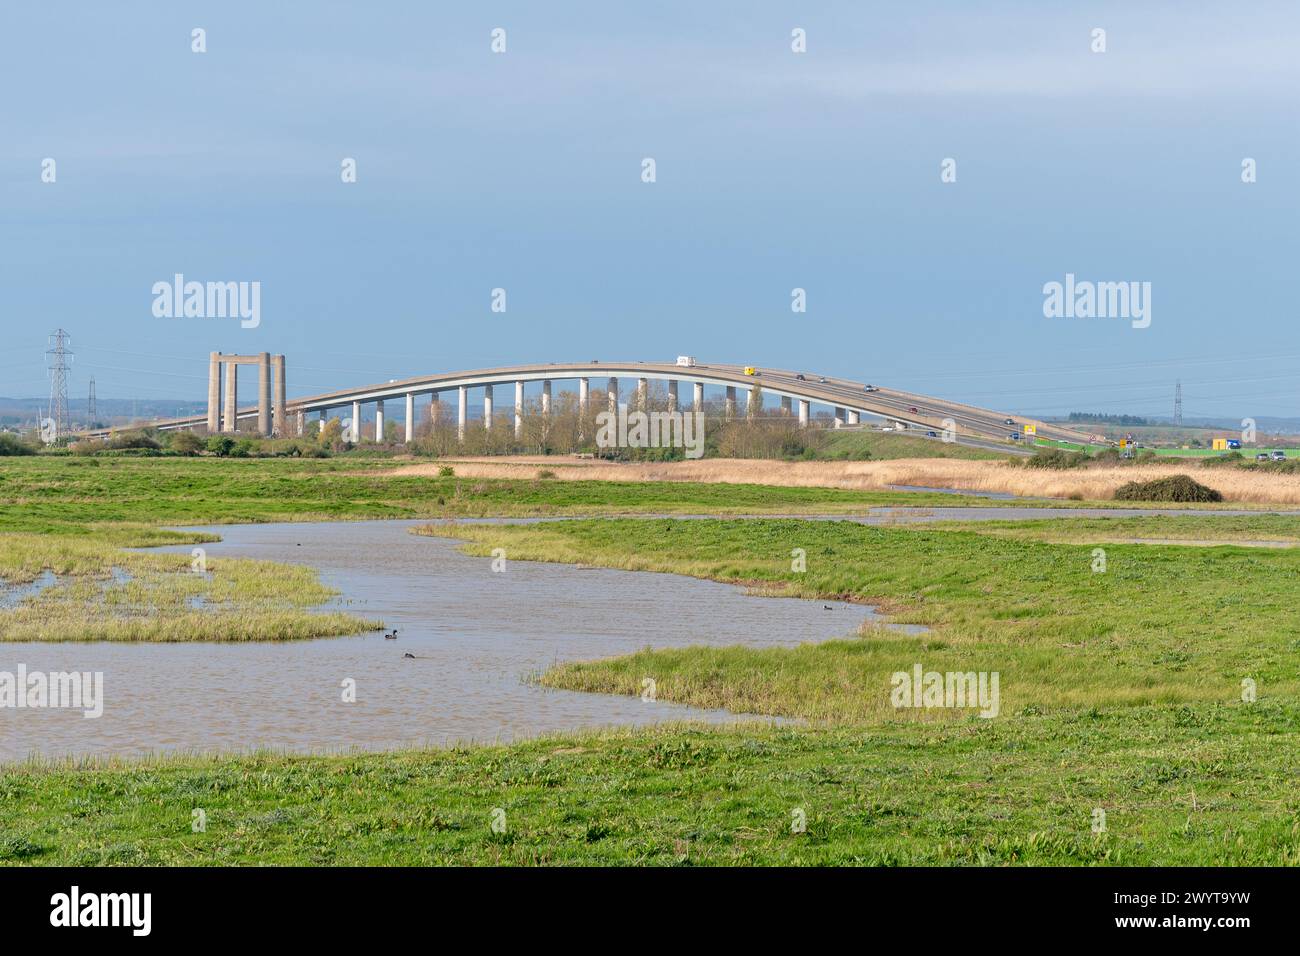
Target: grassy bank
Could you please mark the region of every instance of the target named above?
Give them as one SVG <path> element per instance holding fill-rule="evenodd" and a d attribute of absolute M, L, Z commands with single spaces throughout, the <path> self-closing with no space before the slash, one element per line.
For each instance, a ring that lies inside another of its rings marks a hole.
<path fill-rule="evenodd" d="M 508 746 L 332 757 L 261 756 L 162 760 L 105 768 L 11 768 L 0 780 L 0 862 L 38 865 L 729 864 L 1161 864 L 1300 864 L 1300 810 L 1292 757 L 1300 743 L 1300 707 L 1262 699 L 1254 705 L 1140 708 L 940 725 L 888 724 L 872 728 L 678 728 L 555 737 Z M 206 831 L 192 832 L 195 809 L 205 812 Z M 489 827 L 496 809 L 504 811 L 504 834 Z M 1092 833 L 1097 809 L 1105 812 L 1105 833 Z M 806 833 L 791 832 L 797 810 L 806 818 Z"/>
<path fill-rule="evenodd" d="M 988 504 L 979 499 L 940 494 L 917 495 L 894 491 L 858 491 L 819 487 L 769 487 L 753 484 L 575 481 L 438 477 L 439 465 L 428 466 L 431 474 L 408 474 L 394 461 L 264 459 L 160 459 L 38 457 L 0 459 L 0 531 L 90 533 L 110 522 L 210 524 L 282 521 L 528 515 L 660 513 L 788 513 L 859 512 L 872 505 L 931 505 Z"/>
<path fill-rule="evenodd" d="M 815 598 L 840 598 L 879 605 L 901 622 L 927 625 L 933 631 L 917 637 L 879 628 L 858 639 L 782 649 L 658 649 L 611 660 L 560 664 L 541 678 L 547 686 L 636 695 L 647 675 L 656 681 L 660 700 L 827 720 L 875 721 L 893 717 L 889 676 L 921 662 L 927 670 L 1000 672 L 1003 713 L 1042 709 L 1226 702 L 1238 699 L 1244 677 L 1278 694 L 1300 691 L 1294 664 L 1300 613 L 1292 601 L 1300 575 L 1300 551 L 1112 544 L 1105 547 L 1106 570 L 1098 573 L 1091 542 L 1065 544 L 994 537 L 974 531 L 870 527 L 848 522 L 616 520 L 525 526 L 434 527 L 428 532 L 465 537 L 473 554 L 501 547 L 512 560 L 543 560 L 678 573 L 751 585 L 764 592 Z M 966 712 L 943 709 L 923 712 L 937 719 L 956 719 Z M 805 553 L 806 571 L 792 569 L 795 548 Z"/>
<path fill-rule="evenodd" d="M 88 534 L 0 534 L 0 580 L 10 587 L 39 584 L 11 608 L 0 610 L 0 641 L 134 641 L 157 642 L 204 641 L 281 641 L 357 633 L 378 628 L 381 622 L 341 613 L 312 612 L 337 593 L 323 585 L 310 567 L 236 558 L 208 558 L 200 551 L 199 555 L 129 551 L 122 548 L 210 541 L 210 535 L 124 527 L 97 529 Z"/>

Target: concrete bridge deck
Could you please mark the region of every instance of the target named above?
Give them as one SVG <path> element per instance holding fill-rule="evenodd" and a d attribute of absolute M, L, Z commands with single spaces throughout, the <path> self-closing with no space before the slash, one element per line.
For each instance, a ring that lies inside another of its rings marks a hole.
<path fill-rule="evenodd" d="M 1011 432 L 1021 433 L 1025 424 L 1034 425 L 1040 439 L 1087 443 L 1091 437 L 1082 431 L 979 407 L 884 387 L 867 391 L 866 383 L 791 370 L 760 367 L 756 376 L 747 375 L 743 366 L 724 364 L 682 366 L 666 362 L 594 362 L 548 363 L 425 375 L 303 397 L 288 401 L 286 422 L 274 424 L 279 434 L 297 434 L 298 423 L 309 414 L 346 409 L 354 424 L 354 438 L 359 437 L 360 412 L 363 405 L 399 400 L 406 402 L 406 439 L 413 437 L 415 396 L 451 392 L 457 395 L 459 425 L 466 425 L 467 390 L 514 384 L 515 425 L 519 429 L 525 382 L 542 382 L 547 398 L 553 381 L 578 380 L 581 402 L 595 401 L 597 409 L 618 401 L 618 379 L 667 380 L 670 387 L 670 401 L 677 401 L 678 382 L 693 386 L 693 400 L 677 403 L 682 410 L 702 405 L 705 385 L 727 389 L 728 408 L 735 412 L 738 393 L 748 395 L 756 384 L 764 395 L 782 399 L 782 407 L 797 415 L 801 424 L 809 423 L 812 403 L 834 408 L 837 422 L 856 425 L 864 414 L 902 423 L 915 429 L 943 431 L 949 419 L 960 435 L 1007 441 Z M 165 430 L 207 427 L 208 414 L 136 424 Z M 238 409 L 239 420 L 258 418 L 257 406 Z M 119 428 L 78 433 L 84 437 L 103 436 Z M 590 379 L 604 380 L 595 397 L 590 394 Z"/>

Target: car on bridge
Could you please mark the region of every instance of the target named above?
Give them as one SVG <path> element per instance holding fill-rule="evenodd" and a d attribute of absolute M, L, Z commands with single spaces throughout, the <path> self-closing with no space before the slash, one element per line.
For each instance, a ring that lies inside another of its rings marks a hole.
<path fill-rule="evenodd" d="M 925 433 L 927 438 L 937 438 L 938 436 L 937 432 L 933 430 L 929 430 Z"/>
<path fill-rule="evenodd" d="M 800 381 L 806 381 L 805 375 L 801 373 L 797 373 L 795 377 Z"/>
<path fill-rule="evenodd" d="M 1020 433 L 1016 432 L 1011 432 L 1008 436 L 1010 440 L 1015 441 L 1021 441 L 1022 437 Z"/>
<path fill-rule="evenodd" d="M 870 384 L 864 385 L 864 392 L 870 393 L 877 392 L 880 390 L 878 387 Z"/>
<path fill-rule="evenodd" d="M 908 411 L 914 414 L 919 414 L 919 409 L 915 406 L 909 406 Z"/>
<path fill-rule="evenodd" d="M 744 367 L 744 374 L 748 376 L 757 376 L 760 374 L 755 367 L 749 366 Z"/>
<path fill-rule="evenodd" d="M 1017 424 L 1013 418 L 1007 418 L 1004 420 L 1004 424 L 1010 426 Z"/>

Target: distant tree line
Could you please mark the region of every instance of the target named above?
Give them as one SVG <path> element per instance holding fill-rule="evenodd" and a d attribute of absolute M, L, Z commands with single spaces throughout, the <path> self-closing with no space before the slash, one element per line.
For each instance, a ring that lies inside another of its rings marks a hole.
<path fill-rule="evenodd" d="M 1081 412 L 1072 412 L 1068 417 L 1068 422 L 1079 423 L 1091 423 L 1124 426 L 1144 426 L 1152 424 L 1149 420 L 1140 416 Z"/>

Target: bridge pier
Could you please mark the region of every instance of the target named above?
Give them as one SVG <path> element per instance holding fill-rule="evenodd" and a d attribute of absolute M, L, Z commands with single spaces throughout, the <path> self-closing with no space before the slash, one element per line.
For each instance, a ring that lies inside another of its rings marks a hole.
<path fill-rule="evenodd" d="M 467 422 L 467 387 L 463 385 L 458 387 L 458 441 L 464 441 Z"/>
<path fill-rule="evenodd" d="M 844 425 L 846 416 L 845 409 L 842 407 L 835 406 L 834 409 L 834 427 L 838 429 Z"/>
<path fill-rule="evenodd" d="M 405 396 L 405 442 L 408 444 L 412 442 L 414 438 L 415 414 L 415 398 L 414 393 L 407 393 Z"/>
<path fill-rule="evenodd" d="M 792 409 L 792 400 L 790 396 L 781 396 L 781 409 L 783 414 L 787 416 L 791 415 Z"/>
<path fill-rule="evenodd" d="M 207 433 L 212 436 L 218 433 L 220 426 L 220 399 L 221 373 L 222 363 L 220 359 L 221 353 L 215 351 L 210 353 L 208 400 L 207 417 Z"/>
<path fill-rule="evenodd" d="M 224 419 L 223 431 L 232 433 L 237 431 L 237 387 L 238 365 L 231 363 L 226 366 L 225 381 Z"/>
<path fill-rule="evenodd" d="M 542 384 L 541 403 L 541 412 L 543 416 L 549 416 L 552 396 L 552 384 L 550 380 L 544 380 Z"/>
<path fill-rule="evenodd" d="M 799 400 L 798 407 L 799 425 L 804 428 L 808 427 L 810 415 L 810 401 L 806 400 Z"/>
<path fill-rule="evenodd" d="M 382 443 L 384 440 L 384 408 L 385 404 L 383 400 L 379 400 L 376 403 L 375 439 L 376 443 Z"/>
<path fill-rule="evenodd" d="M 638 381 L 636 393 L 636 406 L 638 410 L 644 411 L 648 411 L 648 379 L 642 376 Z"/>
<path fill-rule="evenodd" d="M 726 386 L 725 411 L 725 420 L 729 422 L 734 419 L 736 410 L 736 386 Z"/>
<path fill-rule="evenodd" d="M 679 391 L 679 384 L 677 380 L 671 379 L 668 383 L 668 410 L 675 413 L 678 409 Z"/>
<path fill-rule="evenodd" d="M 848 415 L 848 425 L 856 425 L 860 424 L 860 413 L 855 410 L 849 410 Z"/>
<path fill-rule="evenodd" d="M 485 387 L 483 410 L 484 429 L 489 432 L 492 426 L 493 410 L 493 387 L 489 385 Z"/>
<path fill-rule="evenodd" d="M 274 384 L 274 400 L 272 406 L 273 413 L 272 422 L 272 434 L 284 437 L 287 431 L 287 407 L 285 373 L 285 356 L 281 354 L 271 357 L 272 369 Z"/>
<path fill-rule="evenodd" d="M 579 440 L 585 440 L 585 425 L 589 412 L 590 384 L 589 379 L 584 377 L 578 379 L 579 389 L 579 413 L 578 434 Z"/>
<path fill-rule="evenodd" d="M 518 379 L 515 383 L 514 420 L 514 438 L 521 441 L 523 434 L 524 381 Z"/>
<path fill-rule="evenodd" d="M 608 409 L 611 414 L 617 414 L 617 410 L 619 393 L 619 385 L 617 377 L 612 377 L 608 379 L 607 390 Z"/>
<path fill-rule="evenodd" d="M 271 429 L 270 412 L 270 356 L 268 352 L 261 352 L 258 357 L 258 399 L 257 430 L 258 434 L 264 436 L 270 434 Z"/>
<path fill-rule="evenodd" d="M 325 430 L 327 419 L 327 409 L 321 409 L 318 414 L 318 434 L 322 434 Z"/>
<path fill-rule="evenodd" d="M 703 412 L 704 408 L 704 387 L 703 383 L 697 382 L 693 386 L 693 410 L 697 412 Z"/>
<path fill-rule="evenodd" d="M 348 439 L 354 443 L 358 443 L 360 439 L 361 403 L 358 401 L 352 401 L 352 409 L 350 433 Z"/>
<path fill-rule="evenodd" d="M 762 406 L 762 397 L 761 388 L 756 384 L 747 391 L 746 402 L 746 418 L 752 421 L 761 410 Z"/>

